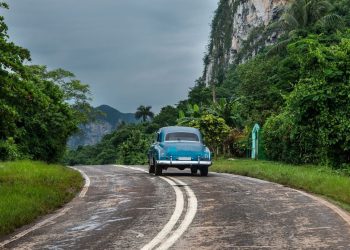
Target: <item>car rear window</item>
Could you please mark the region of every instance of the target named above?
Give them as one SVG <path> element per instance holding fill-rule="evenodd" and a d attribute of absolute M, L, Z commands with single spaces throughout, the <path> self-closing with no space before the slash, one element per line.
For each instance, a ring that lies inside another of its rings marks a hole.
<path fill-rule="evenodd" d="M 183 132 L 172 132 L 174 133 L 170 133 L 166 134 L 165 142 L 166 141 L 199 141 L 199 136 L 193 133 Z"/>

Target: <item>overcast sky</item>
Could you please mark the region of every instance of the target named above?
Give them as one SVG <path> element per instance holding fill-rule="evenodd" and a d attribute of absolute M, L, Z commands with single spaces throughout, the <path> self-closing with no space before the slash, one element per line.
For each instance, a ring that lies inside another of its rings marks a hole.
<path fill-rule="evenodd" d="M 194 86 L 194 81 L 200 76 L 203 69 L 202 60 L 208 41 L 210 30 L 210 25 L 218 0 L 59 0 L 14 0 L 7 1 L 10 5 L 10 11 L 1 10 L 1 15 L 5 15 L 5 20 L 9 27 L 10 40 L 31 51 L 32 63 L 47 65 L 50 69 L 63 68 L 72 72 L 82 81 L 89 84 L 93 95 L 93 106 L 107 104 L 123 112 L 134 112 L 139 105 L 151 105 L 154 111 L 159 112 L 160 108 L 168 104 L 173 105 L 186 98 L 189 88 Z"/>

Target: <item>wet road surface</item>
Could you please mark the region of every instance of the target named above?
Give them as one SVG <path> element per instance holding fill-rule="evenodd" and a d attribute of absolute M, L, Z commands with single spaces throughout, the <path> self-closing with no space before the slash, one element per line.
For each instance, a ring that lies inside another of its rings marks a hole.
<path fill-rule="evenodd" d="M 77 197 L 70 203 L 53 215 L 49 215 L 5 238 L 0 240 L 0 248 L 9 249 L 179 249 L 350 249 L 350 223 L 333 210 L 316 200 L 297 191 L 276 184 L 249 178 L 225 174 L 209 173 L 209 177 L 191 176 L 189 170 L 181 171 L 170 169 L 161 177 L 147 174 L 146 167 L 110 166 L 82 166 L 77 168 L 83 171 L 90 179 L 90 185 L 84 194 Z"/>

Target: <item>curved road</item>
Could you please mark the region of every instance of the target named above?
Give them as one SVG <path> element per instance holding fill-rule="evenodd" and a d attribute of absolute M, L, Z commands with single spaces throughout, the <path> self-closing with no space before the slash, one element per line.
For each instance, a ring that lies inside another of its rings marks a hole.
<path fill-rule="evenodd" d="M 89 177 L 90 186 L 85 188 L 82 193 L 58 212 L 24 228 L 4 239 L 0 239 L 0 248 L 9 249 L 167 249 L 313 249 L 350 249 L 350 222 L 348 213 L 341 216 L 332 209 L 311 197 L 297 191 L 276 184 L 249 178 L 225 174 L 209 173 L 209 177 L 192 176 L 186 171 L 168 170 L 162 178 L 147 174 L 146 167 L 110 166 L 83 166 L 77 167 Z"/>

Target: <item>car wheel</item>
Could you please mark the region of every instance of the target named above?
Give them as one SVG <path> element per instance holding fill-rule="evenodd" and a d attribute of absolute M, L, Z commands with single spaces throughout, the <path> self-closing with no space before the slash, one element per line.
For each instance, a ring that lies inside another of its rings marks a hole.
<path fill-rule="evenodd" d="M 149 173 L 152 174 L 150 173 L 155 173 L 155 168 L 154 163 L 152 166 L 150 161 L 149 160 Z M 154 160 L 153 162 L 155 162 Z"/>
<path fill-rule="evenodd" d="M 198 171 L 198 168 L 196 167 L 191 167 L 191 173 L 192 175 L 196 175 Z"/>
<path fill-rule="evenodd" d="M 161 166 L 156 164 L 157 163 L 154 163 L 155 169 L 155 175 L 158 176 L 162 175 L 162 167 Z"/>
<path fill-rule="evenodd" d="M 206 167 L 201 167 L 200 170 L 200 175 L 203 176 L 207 176 L 208 174 L 208 167 L 204 166 Z"/>

